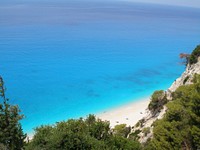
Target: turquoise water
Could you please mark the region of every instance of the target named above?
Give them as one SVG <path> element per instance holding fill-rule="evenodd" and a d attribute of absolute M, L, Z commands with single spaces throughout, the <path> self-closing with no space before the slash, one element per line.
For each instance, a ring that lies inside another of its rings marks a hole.
<path fill-rule="evenodd" d="M 134 3 L 116 2 L 100 2 L 78 1 L 72 2 L 68 1 L 52 2 L 16 2 L 1 2 L 0 9 L 0 73 L 3 77 L 5 81 L 7 89 L 7 95 L 10 99 L 11 103 L 18 104 L 26 118 L 22 121 L 23 129 L 27 132 L 32 132 L 35 127 L 42 124 L 51 124 L 57 121 L 84 116 L 90 113 L 102 112 L 106 109 L 118 106 L 145 97 L 150 96 L 153 91 L 157 89 L 167 89 L 171 84 L 184 71 L 184 66 L 180 65 L 180 61 L 178 55 L 182 52 L 191 52 L 196 45 L 200 43 L 200 10 L 193 8 L 156 5 Z"/>

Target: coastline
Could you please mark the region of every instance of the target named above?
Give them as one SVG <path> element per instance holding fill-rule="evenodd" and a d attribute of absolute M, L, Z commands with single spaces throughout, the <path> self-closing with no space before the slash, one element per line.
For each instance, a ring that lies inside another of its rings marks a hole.
<path fill-rule="evenodd" d="M 99 118 L 105 121 L 109 121 L 110 123 L 111 128 L 114 128 L 115 125 L 124 124 L 125 124 L 128 126 L 133 126 L 141 119 L 146 116 L 147 112 L 146 110 L 150 101 L 150 99 L 149 97 L 145 97 L 147 98 L 140 99 L 121 106 L 115 108 L 109 109 L 101 113 L 96 114 L 97 118 Z"/>

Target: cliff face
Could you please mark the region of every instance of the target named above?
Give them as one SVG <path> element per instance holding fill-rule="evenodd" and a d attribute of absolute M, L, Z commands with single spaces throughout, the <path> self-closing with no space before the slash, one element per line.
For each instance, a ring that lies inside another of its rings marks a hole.
<path fill-rule="evenodd" d="M 153 136 L 153 128 L 152 126 L 153 122 L 157 120 L 158 119 L 162 119 L 164 115 L 167 110 L 167 108 L 165 105 L 162 110 L 156 114 L 157 115 L 151 113 L 147 108 L 146 111 L 146 115 L 143 119 L 139 121 L 139 126 L 134 125 L 136 126 L 133 128 L 133 132 L 137 130 L 141 130 L 141 132 L 137 135 L 139 136 L 139 140 L 141 143 L 145 143 L 147 140 Z M 168 101 L 172 100 L 172 96 L 171 96 L 174 91 L 179 87 L 183 85 L 185 85 L 192 84 L 192 80 L 195 74 L 200 74 L 200 56 L 197 63 L 190 65 L 188 64 L 186 68 L 186 69 L 181 76 L 175 80 L 171 86 L 166 92 L 167 97 Z M 145 128 L 147 130 L 148 128 L 149 132 L 148 133 L 144 133 Z"/>
<path fill-rule="evenodd" d="M 171 98 L 171 93 L 175 91 L 179 86 L 185 85 L 192 84 L 192 80 L 195 74 L 200 74 L 200 56 L 198 59 L 198 62 L 192 65 L 190 65 L 188 64 L 185 71 L 184 72 L 181 76 L 182 77 L 180 77 L 174 81 L 170 88 L 167 91 L 169 101 Z"/>

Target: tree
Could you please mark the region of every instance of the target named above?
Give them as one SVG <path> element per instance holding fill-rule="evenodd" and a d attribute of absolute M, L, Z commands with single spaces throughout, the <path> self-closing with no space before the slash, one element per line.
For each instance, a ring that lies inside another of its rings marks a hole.
<path fill-rule="evenodd" d="M 23 133 L 21 125 L 19 122 L 23 117 L 23 115 L 19 115 L 20 111 L 18 106 L 14 106 L 9 104 L 9 100 L 10 99 L 6 98 L 5 91 L 4 82 L 2 77 L 0 75 L 0 95 L 3 101 L 3 103 L 0 103 L 0 144 L 10 150 L 19 150 L 23 148 L 24 144 L 24 140 L 26 137 L 27 136 Z"/>
<path fill-rule="evenodd" d="M 53 126 L 42 126 L 38 128 L 36 128 L 34 137 L 31 141 L 26 147 L 27 150 L 61 150 L 65 149 L 76 150 L 111 150 L 109 149 L 116 150 L 124 149 L 129 150 L 136 150 L 140 149 L 140 145 L 137 141 L 125 138 L 123 136 L 115 135 L 112 131 L 109 126 L 110 126 L 109 122 L 103 121 L 99 119 L 97 119 L 94 115 L 90 115 L 85 119 L 82 118 L 78 119 L 71 119 L 67 121 L 58 122 L 58 123 Z"/>
<path fill-rule="evenodd" d="M 189 61 L 190 57 L 190 55 L 185 53 L 180 53 L 179 56 L 181 59 L 185 59 L 184 60 L 183 64 L 186 64 L 187 65 Z"/>

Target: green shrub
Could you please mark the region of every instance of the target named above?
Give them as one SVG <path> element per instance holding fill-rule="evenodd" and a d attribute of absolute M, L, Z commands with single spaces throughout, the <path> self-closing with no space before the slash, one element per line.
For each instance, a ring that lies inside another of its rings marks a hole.
<path fill-rule="evenodd" d="M 126 124 L 119 124 L 121 125 L 116 125 L 113 130 L 114 130 L 114 134 L 124 137 L 127 137 L 131 130 L 131 127 L 127 127 Z"/>
<path fill-rule="evenodd" d="M 149 102 L 148 108 L 151 112 L 155 114 L 160 111 L 163 107 L 163 105 L 167 103 L 167 99 L 164 91 L 162 90 L 158 90 L 160 91 L 156 91 L 152 94 L 150 104 Z"/>
<path fill-rule="evenodd" d="M 134 132 L 129 135 L 129 139 L 137 140 L 139 138 L 138 134 L 142 133 L 141 132 L 141 130 L 135 130 Z"/>
<path fill-rule="evenodd" d="M 200 45 L 198 45 L 193 51 L 191 55 L 190 56 L 189 60 L 189 64 L 192 64 L 197 63 L 198 59 L 198 58 L 200 55 Z"/>
<path fill-rule="evenodd" d="M 150 127 L 146 127 L 145 129 L 144 127 L 142 131 L 145 135 L 146 137 L 148 133 L 149 135 L 150 131 Z"/>
<path fill-rule="evenodd" d="M 188 75 L 184 80 L 183 83 L 184 84 L 188 81 L 189 77 Z"/>
<path fill-rule="evenodd" d="M 135 126 L 135 127 L 139 127 L 140 126 L 140 122 L 138 121 Z"/>

